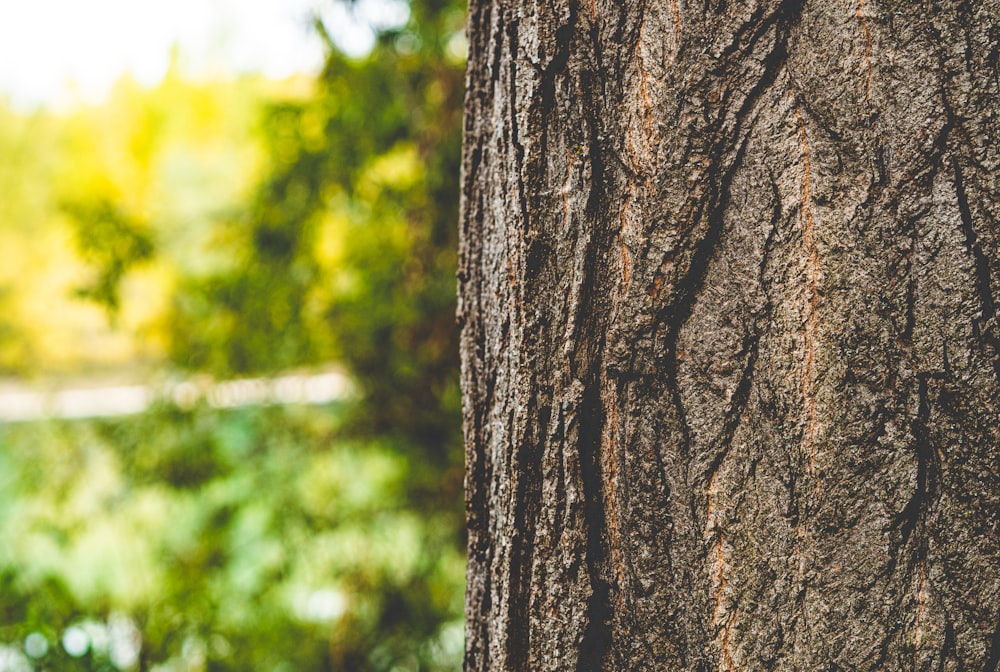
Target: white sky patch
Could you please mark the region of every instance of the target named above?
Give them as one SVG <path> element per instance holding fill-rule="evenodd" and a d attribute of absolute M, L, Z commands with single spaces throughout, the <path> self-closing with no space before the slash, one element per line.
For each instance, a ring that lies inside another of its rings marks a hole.
<path fill-rule="evenodd" d="M 328 2 L 321 7 L 320 14 L 327 29 L 340 48 L 347 54 L 357 56 L 367 53 L 375 44 L 375 30 L 383 30 L 395 28 L 405 24 L 409 17 L 409 6 L 405 0 L 357 0 L 353 4 L 338 2 Z"/>
<path fill-rule="evenodd" d="M 310 17 L 319 12 L 333 38 L 346 53 L 357 56 L 366 53 L 374 45 L 373 27 L 386 28 L 404 25 L 409 15 L 405 0 L 360 0 L 351 11 L 335 0 L 86 0 L 0 0 L 0 94 L 20 106 L 70 102 L 79 99 L 93 103 L 104 98 L 115 81 L 126 71 L 143 84 L 155 85 L 168 69 L 172 46 L 179 47 L 184 72 L 197 76 L 241 72 L 259 72 L 274 79 L 301 72 L 316 73 L 323 62 L 323 44 L 310 25 Z"/>

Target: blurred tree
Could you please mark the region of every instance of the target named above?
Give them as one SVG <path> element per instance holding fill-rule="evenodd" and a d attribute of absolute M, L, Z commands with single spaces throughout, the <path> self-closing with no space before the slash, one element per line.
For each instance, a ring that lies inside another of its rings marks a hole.
<path fill-rule="evenodd" d="M 295 81 L 269 82 L 260 77 L 210 82 L 191 82 L 174 66 L 160 84 L 148 90 L 124 76 L 105 103 L 59 111 L 18 112 L 0 103 L 0 154 L 6 159 L 0 169 L 0 239 L 3 257 L 0 267 L 0 372 L 54 376 L 133 365 L 139 360 L 162 362 L 165 350 L 164 316 L 166 300 L 178 279 L 235 263 L 225 250 L 209 250 L 206 244 L 220 215 L 244 203 L 260 172 L 262 144 L 252 132 L 264 98 L 297 85 Z"/>
<path fill-rule="evenodd" d="M 372 53 L 358 60 L 341 54 L 329 36 L 330 54 L 315 96 L 273 105 L 262 120 L 271 168 L 251 206 L 228 222 L 219 237 L 232 247 L 239 263 L 207 277 L 191 277 L 177 294 L 172 321 L 173 359 L 184 367 L 227 373 L 260 372 L 332 360 L 343 363 L 359 383 L 364 399 L 354 419 L 368 433 L 393 433 L 440 467 L 460 460 L 454 285 L 462 92 L 464 55 L 455 55 L 464 17 L 458 2 L 414 2 L 406 27 L 381 32 Z"/>
<path fill-rule="evenodd" d="M 94 195 L 84 200 L 66 202 L 63 207 L 66 213 L 77 222 L 77 248 L 80 256 L 96 270 L 95 278 L 78 289 L 79 295 L 96 301 L 106 306 L 114 313 L 118 310 L 120 302 L 120 285 L 126 272 L 134 265 L 150 259 L 153 253 L 153 242 L 143 221 L 124 210 L 117 203 L 100 195 Z"/>
<path fill-rule="evenodd" d="M 266 408 L 220 411 L 201 406 L 186 411 L 167 405 L 135 418 L 12 425 L 0 432 L 4 473 L 16 476 L 0 483 L 0 646 L 21 646 L 33 632 L 46 638 L 50 651 L 38 661 L 49 670 L 150 669 L 162 664 L 173 670 L 389 670 L 413 662 L 409 669 L 453 670 L 461 656 L 462 550 L 453 543 L 452 521 L 447 514 L 415 510 L 406 495 L 414 464 L 388 441 L 348 441 L 340 434 L 340 408 Z M 114 662 L 113 621 L 134 634 L 132 664 L 122 650 Z M 82 628 L 85 641 L 74 648 L 71 634 Z"/>

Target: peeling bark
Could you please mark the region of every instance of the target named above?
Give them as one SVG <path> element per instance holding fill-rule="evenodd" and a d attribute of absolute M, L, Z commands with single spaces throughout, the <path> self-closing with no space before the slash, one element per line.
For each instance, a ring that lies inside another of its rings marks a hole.
<path fill-rule="evenodd" d="M 470 12 L 459 283 L 467 457 L 468 568 L 466 670 L 956 670 L 997 672 L 1000 660 L 1000 225 L 1000 0 L 946 0 L 928 5 L 876 0 L 784 0 L 691 4 L 675 0 L 472 0 Z"/>

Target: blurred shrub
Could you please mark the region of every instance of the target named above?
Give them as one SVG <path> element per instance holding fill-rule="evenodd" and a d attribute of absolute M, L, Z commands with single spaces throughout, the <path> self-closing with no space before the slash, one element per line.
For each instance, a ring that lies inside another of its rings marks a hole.
<path fill-rule="evenodd" d="M 0 641 L 18 647 L 34 632 L 45 638 L 49 650 L 37 661 L 50 670 L 142 669 L 209 670 L 455 670 L 461 659 L 462 552 L 454 537 L 457 520 L 452 513 L 415 510 L 407 500 L 409 483 L 419 469 L 388 440 L 352 441 L 341 436 L 343 407 L 265 407 L 226 411 L 200 408 L 185 412 L 166 405 L 144 415 L 125 419 L 7 425 L 0 436 L 5 477 L 0 488 Z M 71 656 L 65 641 L 75 630 L 91 629 L 83 646 Z M 126 622 L 125 643 L 108 641 L 114 619 Z M 114 662 L 112 646 L 133 646 L 135 660 Z"/>
<path fill-rule="evenodd" d="M 454 325 L 458 190 L 463 70 L 461 60 L 447 57 L 442 43 L 460 32 L 462 14 L 444 3 L 413 4 L 413 21 L 402 31 L 382 34 L 372 54 L 358 61 L 332 50 L 315 97 L 273 105 L 262 119 L 272 169 L 249 207 L 226 223 L 219 235 L 239 261 L 223 272 L 189 278 L 176 296 L 172 324 L 173 359 L 184 367 L 228 374 L 267 371 L 329 360 L 344 362 L 360 385 L 366 401 L 355 418 L 370 433 L 393 432 L 440 465 L 457 462 L 458 426 L 457 336 Z M 400 48 L 419 43 L 421 49 Z"/>

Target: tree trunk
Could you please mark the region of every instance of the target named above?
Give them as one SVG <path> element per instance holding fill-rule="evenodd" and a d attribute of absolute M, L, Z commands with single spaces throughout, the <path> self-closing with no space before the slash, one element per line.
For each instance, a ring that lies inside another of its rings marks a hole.
<path fill-rule="evenodd" d="M 1000 655 L 1000 338 L 996 297 L 1000 296 L 1000 1 L 768 0 L 695 4 L 677 0 L 472 0 L 466 110 L 460 286 L 468 500 L 467 670 L 960 670 L 996 672 Z"/>

